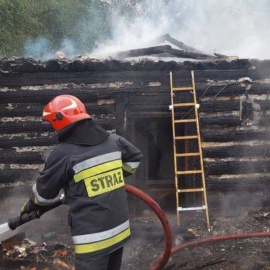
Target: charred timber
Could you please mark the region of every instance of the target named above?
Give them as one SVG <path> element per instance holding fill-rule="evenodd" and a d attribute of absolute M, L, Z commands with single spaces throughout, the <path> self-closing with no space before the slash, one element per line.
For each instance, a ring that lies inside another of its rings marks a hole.
<path fill-rule="evenodd" d="M 6 122 L 0 122 L 0 134 L 12 134 L 26 132 L 37 132 L 37 130 L 40 132 L 52 132 L 52 128 L 49 124 L 44 122 L 22 121 L 17 122 L 13 121 L 8 121 Z M 115 120 L 113 119 L 104 119 L 100 120 L 96 120 L 97 123 L 101 125 L 104 129 L 108 130 L 112 130 L 115 129 Z"/>
<path fill-rule="evenodd" d="M 38 86 L 38 89 L 31 89 L 31 86 L 28 90 L 11 88 L 10 90 L 0 91 L 1 98 L 1 102 L 9 103 L 18 101 L 27 103 L 26 95 L 29 99 L 33 95 L 44 96 L 45 99 L 47 95 L 52 95 L 53 92 L 61 94 L 63 93 L 67 93 L 79 96 L 82 98 L 86 98 L 90 102 L 95 101 L 99 98 L 107 98 L 112 97 L 116 93 L 122 93 L 126 92 L 130 94 L 131 102 L 133 98 L 136 103 L 136 98 L 140 99 L 140 97 L 152 95 L 163 95 L 168 99 L 170 91 L 169 86 L 166 81 L 160 82 L 161 81 L 151 82 L 147 81 L 138 82 L 138 81 L 127 82 L 120 83 L 118 87 L 116 83 L 111 83 L 114 87 L 105 86 L 103 87 L 94 87 L 90 85 L 77 85 L 76 87 L 63 85 L 65 86 L 57 85 L 50 88 L 42 86 Z M 224 89 L 224 85 L 214 86 L 198 83 L 196 89 L 199 103 L 214 103 L 223 101 L 228 103 L 237 101 L 244 93 L 257 95 L 266 94 L 269 89 L 269 85 L 255 85 L 246 93 L 246 89 L 238 84 L 228 86 Z M 184 92 L 179 96 L 187 100 L 192 97 L 191 92 Z M 267 104 L 267 100 L 253 100 L 266 108 Z M 148 86 L 152 83 L 157 85 L 152 86 Z M 202 101 L 199 99 L 204 98 Z"/>
<path fill-rule="evenodd" d="M 163 45 L 165 46 L 157 46 L 140 49 L 118 52 L 114 55 L 112 55 L 119 58 L 134 57 L 145 56 L 152 55 L 168 53 L 174 56 L 183 58 L 198 59 L 202 59 L 215 60 L 218 58 L 214 56 L 196 52 L 190 52 L 182 50 L 176 49 L 172 49 L 172 47 L 168 45 Z"/>
<path fill-rule="evenodd" d="M 127 128 L 127 109 L 129 105 L 128 102 L 128 95 L 125 93 L 118 93 L 120 94 L 115 94 L 116 103 L 115 110 L 115 116 L 116 114 L 115 121 L 115 126 L 117 134 L 121 135 L 122 136 L 126 136 Z"/>
<path fill-rule="evenodd" d="M 240 110 L 240 104 L 239 100 L 227 100 L 223 101 L 219 100 L 211 101 L 201 101 L 199 111 L 202 112 L 207 112 L 211 113 L 218 112 L 227 112 L 236 111 Z"/>
<path fill-rule="evenodd" d="M 160 54 L 166 52 L 166 50 L 172 49 L 171 48 L 171 46 L 167 45 L 163 45 L 165 46 L 157 46 L 145 48 L 139 49 L 130 50 L 126 51 L 120 51 L 113 55 L 112 56 L 120 58 L 133 57 L 144 56 L 156 54 Z"/>
<path fill-rule="evenodd" d="M 200 121 L 201 125 L 209 126 L 213 125 L 222 126 L 237 126 L 241 125 L 241 121 L 239 117 L 240 116 L 220 116 L 216 115 L 218 116 L 208 117 L 200 117 Z"/>
<path fill-rule="evenodd" d="M 204 162 L 206 170 L 207 175 L 213 175 L 232 174 L 236 174 L 257 173 L 262 173 L 269 172 L 270 168 L 270 162 L 267 160 L 256 160 L 256 159 L 245 161 L 244 159 L 243 161 L 239 160 L 218 160 L 218 159 L 214 161 L 216 162 L 212 162 L 206 161 Z"/>
<path fill-rule="evenodd" d="M 27 182 L 27 180 L 35 179 L 35 177 L 37 177 L 40 170 L 36 169 L 3 169 L 5 170 L 0 170 L 0 174 L 1 182 L 2 184 L 9 183 L 23 182 Z M 28 193 L 29 191 L 29 186 L 28 188 Z M 1 191 L 1 187 L 0 189 Z"/>
<path fill-rule="evenodd" d="M 0 151 L 0 163 L 3 164 L 43 164 L 45 161 L 45 156 L 46 150 L 45 152 L 39 151 L 41 152 L 35 152 L 31 151 L 27 152 L 18 152 L 10 150 L 11 151 Z"/>
<path fill-rule="evenodd" d="M 185 51 L 190 52 L 199 53 L 203 54 L 204 53 L 192 47 L 188 46 L 182 42 L 179 41 L 173 38 L 168 34 L 166 34 L 159 37 L 158 37 L 151 42 L 155 44 L 161 43 L 165 43 L 163 42 L 167 41 L 180 48 L 184 50 Z"/>
<path fill-rule="evenodd" d="M 270 149 L 270 145 L 264 144 L 266 145 L 257 145 L 259 146 L 253 145 L 254 146 L 248 145 L 244 145 L 224 146 L 210 147 L 204 148 L 203 153 L 205 158 L 216 158 L 237 157 L 256 157 L 261 156 L 261 157 L 270 155 L 269 154 Z"/>
<path fill-rule="evenodd" d="M 34 116 L 41 117 L 43 109 L 44 109 L 44 104 L 31 103 L 27 103 L 19 104 L 20 103 L 13 104 L 13 107 L 7 107 L 6 102 L 4 106 L 0 104 L 0 113 L 1 117 L 17 117 Z M 111 114 L 115 114 L 115 111 L 114 104 L 104 104 L 100 105 L 89 103 L 84 103 L 88 112 L 92 115 Z M 21 100 L 17 100 L 18 103 Z"/>
<path fill-rule="evenodd" d="M 165 52 L 170 54 L 176 57 L 183 58 L 187 58 L 201 60 L 217 60 L 217 57 L 212 55 L 202 54 L 200 53 L 188 52 L 181 50 L 180 50 L 169 48 L 168 50 L 167 48 Z"/>
<path fill-rule="evenodd" d="M 57 90 L 51 90 L 47 89 L 49 90 L 41 91 L 25 90 L 1 92 L 1 103 L 17 103 L 15 102 L 24 103 L 36 103 L 45 104 L 47 103 L 53 98 L 57 95 L 66 94 L 74 94 L 77 96 L 85 102 L 94 102 L 98 100 L 99 99 L 107 99 L 112 97 L 112 94 L 110 94 L 106 91 L 102 90 L 104 91 L 99 93 L 94 93 L 87 90 L 78 91 L 71 89 Z"/>
<path fill-rule="evenodd" d="M 269 140 L 270 138 L 270 134 L 268 131 L 264 130 L 258 130 L 260 131 L 254 130 L 242 130 L 230 131 L 224 130 L 220 129 L 222 130 L 202 130 L 201 133 L 203 141 L 208 142 L 224 142 L 235 141 L 256 140 Z"/>
<path fill-rule="evenodd" d="M 254 192 L 259 191 L 266 190 L 270 191 L 270 177 L 269 173 L 262 173 L 260 174 L 248 174 L 244 175 L 241 177 L 236 177 L 233 175 L 226 175 L 226 177 L 214 176 L 209 176 L 207 179 L 207 188 L 209 192 L 216 192 L 214 191 L 219 190 L 222 192 L 231 192 L 232 186 L 235 187 L 235 192 Z"/>
<path fill-rule="evenodd" d="M 33 134 L 31 138 L 30 135 L 27 137 L 23 136 L 17 137 L 17 136 L 12 138 L 6 137 L 8 136 L 2 137 L 0 135 L 0 148 L 6 149 L 14 147 L 22 147 L 41 146 L 50 146 L 55 145 L 59 142 L 58 141 L 56 134 L 52 134 L 54 135 L 42 136 L 37 136 L 33 137 Z"/>
<path fill-rule="evenodd" d="M 269 73 L 269 69 L 261 70 L 238 69 L 234 70 L 205 70 L 195 69 L 193 65 L 188 69 L 182 69 L 177 68 L 178 63 L 172 64 L 171 68 L 167 62 L 168 67 L 166 70 L 154 69 L 151 64 L 151 69 L 148 68 L 145 61 L 144 63 L 140 63 L 141 67 L 138 66 L 132 70 L 121 72 L 107 70 L 103 71 L 99 70 L 95 70 L 78 72 L 67 71 L 63 72 L 59 71 L 49 72 L 43 72 L 27 73 L 0 73 L 0 86 L 16 86 L 39 85 L 61 83 L 78 83 L 76 84 L 86 83 L 111 82 L 117 78 L 117 81 L 135 81 L 139 82 L 142 81 L 150 83 L 150 82 L 157 81 L 166 82 L 168 86 L 169 80 L 168 75 L 170 70 L 174 70 L 174 76 L 176 85 L 190 85 L 190 70 L 196 70 L 195 75 L 196 83 L 204 83 L 208 80 L 237 80 L 243 77 L 249 77 L 253 80 L 259 80 L 267 78 Z M 172 65 L 176 65 L 175 69 Z"/>

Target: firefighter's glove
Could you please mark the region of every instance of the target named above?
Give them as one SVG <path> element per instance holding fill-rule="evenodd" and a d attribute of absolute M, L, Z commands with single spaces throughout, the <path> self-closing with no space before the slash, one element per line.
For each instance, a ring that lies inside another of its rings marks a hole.
<path fill-rule="evenodd" d="M 32 213 L 37 212 L 43 207 L 36 204 L 31 200 L 30 200 L 24 204 L 21 210 L 21 215 L 25 214 L 25 213 L 29 214 Z"/>

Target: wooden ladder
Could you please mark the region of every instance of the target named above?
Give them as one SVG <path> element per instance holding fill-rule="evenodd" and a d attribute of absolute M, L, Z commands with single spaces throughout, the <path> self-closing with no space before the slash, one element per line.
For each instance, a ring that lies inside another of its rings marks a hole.
<path fill-rule="evenodd" d="M 173 138 L 174 160 L 175 181 L 176 197 L 177 216 L 178 226 L 180 223 L 180 211 L 191 211 L 204 210 L 206 214 L 206 221 L 209 232 L 210 230 L 210 224 L 207 200 L 207 196 L 203 160 L 201 140 L 199 118 L 198 110 L 199 106 L 197 103 L 194 73 L 195 72 L 191 71 L 192 86 L 188 87 L 173 87 L 173 79 L 172 72 L 170 72 L 170 80 L 171 102 L 170 110 L 172 111 L 172 124 Z M 202 192 L 202 196 L 203 200 L 202 205 L 197 206 L 193 207 L 181 207 L 180 204 L 180 197 L 179 199 L 181 193 L 199 193 Z M 179 165 L 178 161 L 181 157 L 187 159 L 191 157 L 199 157 L 200 162 L 199 169 L 192 170 L 188 169 L 180 170 L 178 169 Z M 180 181 L 184 179 L 186 175 L 201 175 L 201 184 L 199 181 L 199 187 L 193 188 L 180 188 Z M 176 135 L 176 125 L 180 124 L 186 124 L 195 125 L 196 135 L 180 136 Z M 182 153 L 179 149 L 179 140 L 186 143 L 190 140 L 197 140 L 197 146 L 195 152 L 187 152 L 182 150 Z M 193 115 L 196 116 L 189 119 L 178 119 L 177 112 L 176 113 L 177 108 L 183 108 L 185 107 L 194 111 Z M 187 102 L 183 103 L 175 100 L 177 96 L 179 101 L 179 95 L 184 91 L 190 91 L 192 94 L 192 102 Z"/>

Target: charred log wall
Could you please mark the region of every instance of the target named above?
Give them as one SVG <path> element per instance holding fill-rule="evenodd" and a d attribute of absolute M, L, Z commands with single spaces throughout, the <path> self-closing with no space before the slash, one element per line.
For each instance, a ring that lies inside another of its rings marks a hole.
<path fill-rule="evenodd" d="M 55 96 L 61 94 L 70 94 L 78 96 L 85 104 L 90 114 L 107 130 L 114 131 L 131 138 L 128 126 L 137 118 L 170 116 L 169 107 L 170 103 L 169 72 L 173 70 L 174 86 L 189 86 L 191 82 L 190 70 L 194 68 L 198 99 L 200 104 L 200 116 L 207 184 L 210 194 L 223 193 L 239 190 L 263 191 L 270 189 L 269 176 L 270 166 L 269 159 L 269 104 L 268 99 L 270 66 L 269 61 L 253 61 L 239 60 L 229 63 L 225 61 L 188 63 L 180 64 L 173 62 L 143 62 L 135 64 L 114 61 L 102 62 L 80 61 L 67 62 L 51 61 L 45 63 L 26 61 L 21 62 L 15 61 L 0 61 L 0 111 L 1 115 L 0 128 L 0 176 L 2 186 L 22 184 L 34 179 L 38 172 L 42 167 L 47 154 L 51 147 L 57 143 L 56 137 L 48 125 L 40 121 L 40 115 L 45 104 Z M 190 93 L 184 93 L 179 101 L 184 102 L 190 100 Z M 179 116 L 185 116 L 188 111 L 180 111 Z"/>

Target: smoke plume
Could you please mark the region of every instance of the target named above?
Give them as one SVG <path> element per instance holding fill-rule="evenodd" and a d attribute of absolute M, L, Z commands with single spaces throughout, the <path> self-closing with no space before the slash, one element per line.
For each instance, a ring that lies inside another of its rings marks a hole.
<path fill-rule="evenodd" d="M 168 34 L 188 45 L 208 53 L 219 53 L 229 55 L 236 55 L 242 58 L 255 58 L 264 59 L 270 57 L 270 52 L 267 47 L 270 40 L 269 30 L 270 22 L 269 12 L 270 10 L 270 2 L 266 0 L 255 1 L 251 0 L 226 0 L 222 1 L 208 0 L 201 1 L 197 0 L 126 0 L 122 2 L 115 0 L 104 0 L 101 2 L 106 3 L 106 21 L 95 18 L 92 10 L 89 10 L 89 18 L 85 18 L 76 24 L 79 30 L 76 37 L 70 37 L 62 42 L 62 48 L 52 48 L 55 50 L 63 49 L 68 56 L 72 57 L 79 54 L 90 54 L 94 55 L 107 53 L 115 51 L 146 47 L 145 44 L 161 35 Z M 52 47 L 49 42 L 41 38 L 35 41 L 38 42 L 28 41 L 26 45 L 26 54 L 39 56 L 44 58 L 53 56 L 48 54 L 48 50 L 51 52 Z M 95 38 L 90 39 L 90 31 L 92 34 L 95 29 Z M 35 45 L 33 50 L 28 49 L 30 45 Z M 123 12 L 123 7 L 127 10 L 131 12 Z"/>

